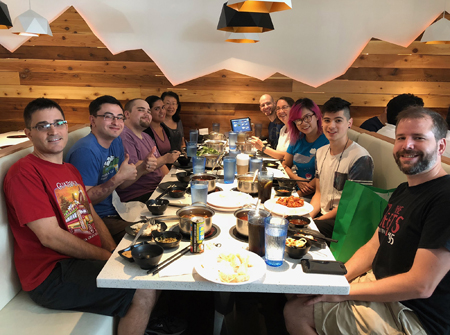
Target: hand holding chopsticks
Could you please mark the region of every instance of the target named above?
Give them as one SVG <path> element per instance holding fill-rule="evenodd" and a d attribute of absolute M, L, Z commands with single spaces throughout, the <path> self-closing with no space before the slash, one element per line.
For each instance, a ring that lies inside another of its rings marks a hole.
<path fill-rule="evenodd" d="M 153 275 L 157 274 L 161 270 L 172 263 L 180 258 L 189 251 L 190 251 L 190 246 L 187 246 L 181 250 L 170 257 L 161 263 L 156 266 L 155 268 L 148 270 L 148 272 L 146 273 L 150 274 L 151 273 Z"/>

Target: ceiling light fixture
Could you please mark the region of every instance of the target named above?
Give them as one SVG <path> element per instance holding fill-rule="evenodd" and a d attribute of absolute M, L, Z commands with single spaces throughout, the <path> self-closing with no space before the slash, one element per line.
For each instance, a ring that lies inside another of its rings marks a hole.
<path fill-rule="evenodd" d="M 259 34 L 255 33 L 228 33 L 225 41 L 227 42 L 238 43 L 256 43 L 260 41 L 259 36 Z"/>
<path fill-rule="evenodd" d="M 227 3 L 224 3 L 217 28 L 219 30 L 228 32 L 241 33 L 260 33 L 270 31 L 274 29 L 270 14 L 266 13 L 261 13 L 239 12 L 227 6 Z"/>
<path fill-rule="evenodd" d="M 241 12 L 248 12 L 269 13 L 292 9 L 292 0 L 284 1 L 262 0 L 255 1 L 253 0 L 245 0 L 247 1 L 239 0 L 229 0 L 227 6 Z"/>
<path fill-rule="evenodd" d="M 30 9 L 17 17 L 14 21 L 12 33 L 24 36 L 31 36 L 36 37 L 42 35 L 48 35 L 53 36 L 48 21 L 43 17 L 32 10 L 31 9 L 31 0 L 29 0 L 29 5 Z"/>
<path fill-rule="evenodd" d="M 443 13 L 443 17 L 429 26 L 424 32 L 422 37 L 421 42 L 424 42 L 428 44 L 450 44 L 450 21 L 445 18 L 445 10 Z"/>
<path fill-rule="evenodd" d="M 1 1 L 0 2 L 0 29 L 8 29 L 12 27 L 12 22 L 9 13 L 7 5 Z"/>

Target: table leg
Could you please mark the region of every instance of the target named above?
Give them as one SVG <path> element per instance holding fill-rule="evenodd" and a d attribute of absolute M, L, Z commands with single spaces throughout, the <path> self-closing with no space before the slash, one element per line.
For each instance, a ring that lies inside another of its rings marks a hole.
<path fill-rule="evenodd" d="M 220 335 L 222 329 L 223 323 L 225 316 L 231 312 L 233 308 L 234 302 L 234 298 L 231 292 L 215 292 L 214 295 L 215 310 L 214 323 L 214 335 Z"/>

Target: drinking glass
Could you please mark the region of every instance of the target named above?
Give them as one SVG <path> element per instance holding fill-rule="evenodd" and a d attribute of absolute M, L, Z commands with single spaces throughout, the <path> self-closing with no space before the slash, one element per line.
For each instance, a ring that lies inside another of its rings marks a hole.
<path fill-rule="evenodd" d="M 234 182 L 234 180 L 236 172 L 236 159 L 237 158 L 228 156 L 223 158 L 224 174 L 224 183 L 226 184 L 230 184 Z"/>
<path fill-rule="evenodd" d="M 250 159 L 249 172 L 252 173 L 256 171 L 256 170 L 261 171 L 262 171 L 263 164 L 263 160 L 260 158 L 252 158 Z"/>
<path fill-rule="evenodd" d="M 190 132 L 190 141 L 196 143 L 198 143 L 198 134 L 199 134 L 197 129 L 191 129 Z"/>
<path fill-rule="evenodd" d="M 192 180 L 190 184 L 191 186 L 191 198 L 192 204 L 200 202 L 206 205 L 207 201 L 208 187 L 208 181 L 202 180 Z"/>
<path fill-rule="evenodd" d="M 269 217 L 264 220 L 265 226 L 265 260 L 266 264 L 274 267 L 278 267 L 283 264 L 285 248 L 285 243 L 287 234 L 288 226 L 288 220 L 284 218 L 280 217 Z"/>
<path fill-rule="evenodd" d="M 188 157 L 192 157 L 196 156 L 197 150 L 197 142 L 191 141 L 187 143 L 186 152 Z"/>
<path fill-rule="evenodd" d="M 262 134 L 262 124 L 260 123 L 256 123 L 255 126 L 255 136 L 259 138 L 261 138 Z"/>
<path fill-rule="evenodd" d="M 230 149 L 232 149 L 236 148 L 236 146 L 237 138 L 238 134 L 234 132 L 229 132 L 229 145 Z"/>
<path fill-rule="evenodd" d="M 262 257 L 265 255 L 265 231 L 264 222 L 265 218 L 269 217 L 270 213 L 266 210 L 260 209 L 257 212 L 256 209 L 253 209 L 248 212 L 248 226 L 249 230 L 248 235 L 249 246 L 249 250 L 257 254 Z"/>
<path fill-rule="evenodd" d="M 273 179 L 274 174 L 272 172 L 264 171 L 260 171 L 258 174 L 258 197 L 261 201 L 261 203 L 263 203 L 271 198 Z"/>
<path fill-rule="evenodd" d="M 220 123 L 213 123 L 212 126 L 212 131 L 215 132 L 219 133 L 220 131 Z"/>
<path fill-rule="evenodd" d="M 205 169 L 206 159 L 205 157 L 198 156 L 194 156 L 193 159 L 193 173 L 196 174 L 205 173 Z"/>

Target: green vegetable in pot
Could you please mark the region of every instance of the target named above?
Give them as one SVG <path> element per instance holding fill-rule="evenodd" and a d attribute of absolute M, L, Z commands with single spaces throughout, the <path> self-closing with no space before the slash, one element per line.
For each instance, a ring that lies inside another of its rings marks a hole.
<path fill-rule="evenodd" d="M 221 153 L 217 150 L 212 148 L 207 147 L 203 147 L 197 151 L 197 156 L 202 156 L 208 154 L 213 154 L 218 155 Z"/>

